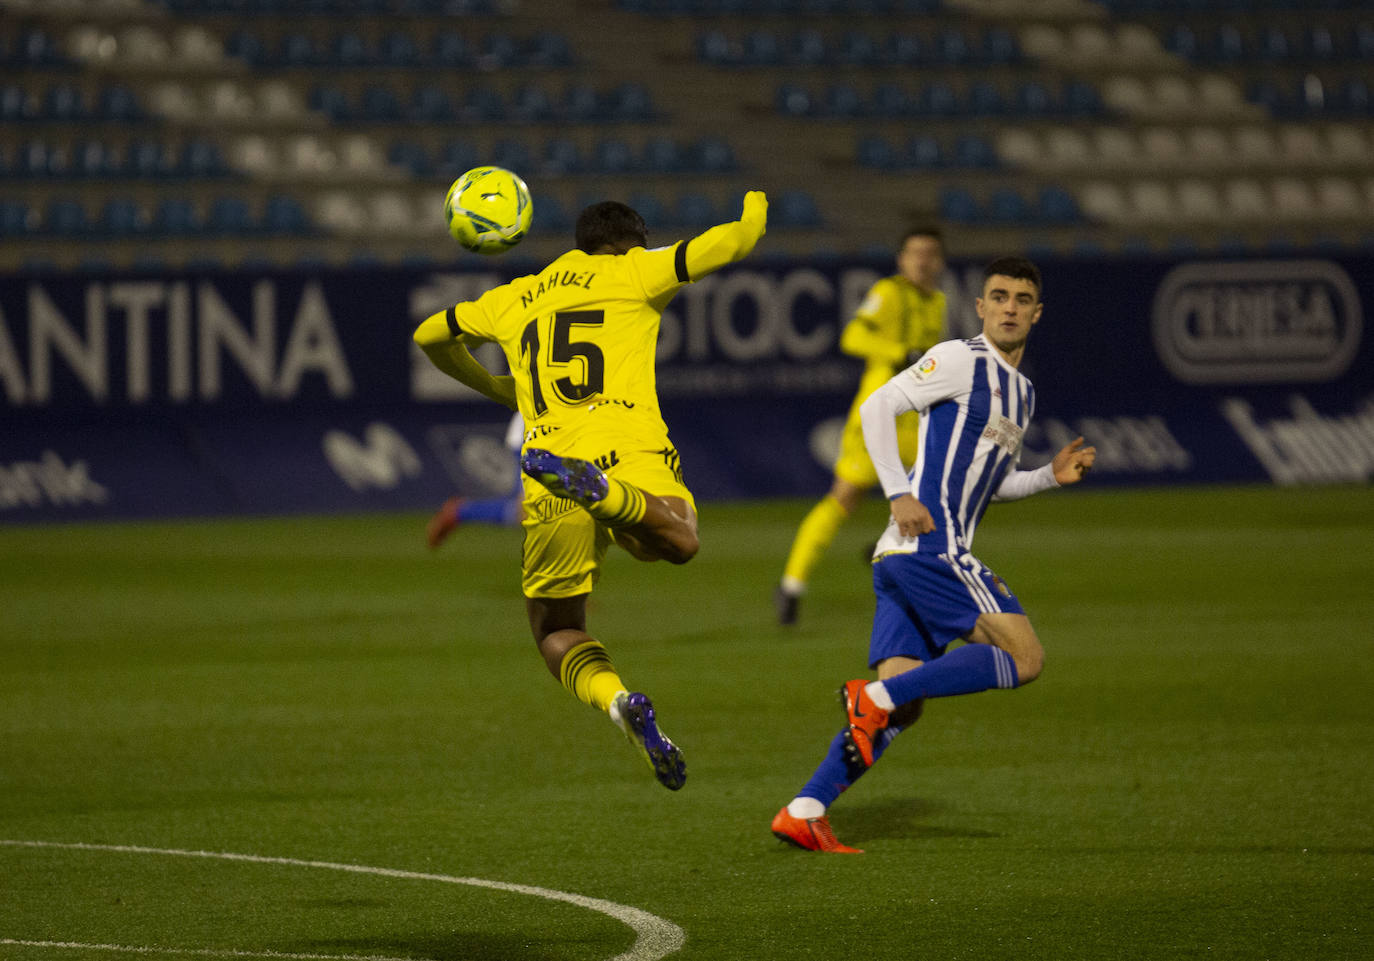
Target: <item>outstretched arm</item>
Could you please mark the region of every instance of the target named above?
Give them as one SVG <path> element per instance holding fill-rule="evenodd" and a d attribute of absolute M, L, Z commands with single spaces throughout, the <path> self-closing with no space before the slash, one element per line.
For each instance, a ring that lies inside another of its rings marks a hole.
<path fill-rule="evenodd" d="M 1032 471 L 1011 471 L 1004 479 L 993 496 L 993 501 L 1006 501 L 1020 499 L 1050 488 L 1079 482 L 1092 467 L 1095 461 L 1096 447 L 1084 446 L 1084 438 L 1080 436 L 1060 450 L 1050 463 Z"/>
<path fill-rule="evenodd" d="M 694 281 L 748 255 L 765 232 L 768 203 L 764 191 L 750 191 L 744 196 L 742 213 L 739 220 L 713 227 L 683 243 L 687 280 Z"/>
<path fill-rule="evenodd" d="M 468 344 L 481 342 L 467 334 L 453 335 L 445 311 L 428 317 L 413 334 L 414 339 L 434 365 L 441 371 L 485 396 L 513 410 L 517 409 L 514 380 L 510 375 L 500 376 L 492 375 L 471 354 Z"/>

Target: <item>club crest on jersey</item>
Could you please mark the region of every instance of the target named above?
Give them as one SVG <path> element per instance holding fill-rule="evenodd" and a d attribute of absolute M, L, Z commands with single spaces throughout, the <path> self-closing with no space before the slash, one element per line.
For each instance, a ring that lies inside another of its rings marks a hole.
<path fill-rule="evenodd" d="M 918 380 L 923 380 L 934 372 L 937 367 L 937 361 L 934 357 L 926 356 L 915 366 L 914 375 Z"/>

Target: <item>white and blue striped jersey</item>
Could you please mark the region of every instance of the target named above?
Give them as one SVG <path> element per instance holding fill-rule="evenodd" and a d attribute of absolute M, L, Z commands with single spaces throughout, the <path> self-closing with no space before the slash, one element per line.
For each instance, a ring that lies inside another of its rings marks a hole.
<path fill-rule="evenodd" d="M 1036 471 L 1016 471 L 1025 431 L 1033 413 L 1035 396 L 1031 381 L 1007 362 L 982 334 L 971 339 L 941 342 L 873 394 L 862 412 L 866 444 L 888 499 L 910 492 L 931 513 L 936 530 L 916 538 L 903 538 L 892 520 L 875 548 L 875 556 L 891 552 L 922 552 L 957 557 L 969 553 L 977 525 L 992 498 L 1015 499 L 1056 485 L 1049 465 Z M 918 456 L 910 473 L 901 462 L 896 439 L 895 416 L 909 410 L 921 412 Z"/>

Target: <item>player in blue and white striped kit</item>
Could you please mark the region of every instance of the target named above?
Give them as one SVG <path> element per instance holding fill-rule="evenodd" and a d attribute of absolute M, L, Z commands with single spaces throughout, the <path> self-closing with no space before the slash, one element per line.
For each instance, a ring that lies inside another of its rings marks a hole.
<path fill-rule="evenodd" d="M 877 760 L 899 731 L 919 718 L 924 699 L 1025 685 L 1040 674 L 1044 651 L 1020 604 L 1007 585 L 971 553 L 974 531 L 991 499 L 1010 500 L 1079 481 L 1094 463 L 1095 451 L 1078 438 L 1058 452 L 1050 464 L 1033 471 L 1015 470 L 1034 405 L 1034 387 L 1018 369 L 1029 334 L 1042 312 L 1040 272 L 1030 261 L 1010 256 L 989 264 L 976 306 L 984 331 L 973 339 L 941 342 L 871 395 L 861 408 L 865 442 L 892 510 L 889 525 L 874 550 L 873 580 L 877 600 L 868 663 L 878 671 L 879 681 L 850 680 L 840 689 L 847 720 L 812 779 L 772 821 L 773 834 L 808 850 L 858 853 L 836 840 L 825 813 L 830 804 Z M 896 416 L 912 409 L 921 413 L 918 459 L 908 475 L 898 452 Z M 950 649 L 952 640 L 968 642 Z"/>

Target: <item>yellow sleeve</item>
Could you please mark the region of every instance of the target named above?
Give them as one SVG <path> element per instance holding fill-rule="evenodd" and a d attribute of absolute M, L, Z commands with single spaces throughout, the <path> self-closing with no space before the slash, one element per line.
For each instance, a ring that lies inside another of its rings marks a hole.
<path fill-rule="evenodd" d="M 903 364 L 908 356 L 908 348 L 894 332 L 900 330 L 900 313 L 902 309 L 900 299 L 887 280 L 880 280 L 870 290 L 855 316 L 846 326 L 841 336 L 840 347 L 847 354 L 896 366 Z"/>
<path fill-rule="evenodd" d="M 740 220 L 712 227 L 697 236 L 669 247 L 648 251 L 631 251 L 632 263 L 638 269 L 646 300 L 653 301 L 687 283 L 692 282 L 748 255 L 766 231 L 767 198 L 763 191 L 749 191 L 744 197 L 742 214 Z"/>
<path fill-rule="evenodd" d="M 481 327 L 482 312 L 476 304 L 467 301 L 430 316 L 416 328 L 413 338 L 433 364 L 441 371 L 487 397 L 512 409 L 516 409 L 514 382 L 511 376 L 494 376 L 472 356 L 468 345 L 490 339 L 468 330 L 469 322 L 475 327 Z"/>

